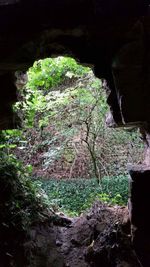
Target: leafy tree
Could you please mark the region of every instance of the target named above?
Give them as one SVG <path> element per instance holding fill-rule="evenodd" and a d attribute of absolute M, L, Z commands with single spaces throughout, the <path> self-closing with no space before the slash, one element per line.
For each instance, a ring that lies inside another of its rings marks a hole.
<path fill-rule="evenodd" d="M 90 177 L 95 176 L 99 182 L 104 175 L 114 175 L 119 172 L 119 166 L 123 166 L 121 172 L 125 170 L 123 164 L 126 163 L 127 157 L 132 157 L 133 153 L 139 145 L 139 140 L 138 135 L 134 132 L 130 134 L 124 131 L 118 130 L 108 129 L 105 124 L 105 118 L 107 110 L 106 98 L 100 80 L 96 78 L 91 70 L 78 64 L 75 60 L 70 58 L 58 57 L 59 58 L 41 60 L 37 61 L 28 71 L 28 81 L 22 92 L 22 100 L 16 106 L 17 109 L 21 108 L 20 114 L 24 120 L 24 141 L 27 141 L 22 148 L 21 154 L 28 165 L 31 161 L 34 166 L 42 166 L 40 175 L 46 174 L 51 177 L 55 176 L 60 177 Z M 133 140 L 137 140 L 134 146 L 134 150 L 132 149 Z"/>
<path fill-rule="evenodd" d="M 27 87 L 35 91 L 38 89 L 36 88 L 41 89 L 48 90 L 53 87 L 57 86 L 67 81 L 67 78 L 77 77 L 81 77 L 88 72 L 89 68 L 87 68 L 77 64 L 77 63 L 74 59 L 67 57 L 59 57 L 52 59 L 53 58 L 49 58 L 42 60 L 36 61 L 33 66 L 29 69 L 28 74 L 28 82 Z"/>

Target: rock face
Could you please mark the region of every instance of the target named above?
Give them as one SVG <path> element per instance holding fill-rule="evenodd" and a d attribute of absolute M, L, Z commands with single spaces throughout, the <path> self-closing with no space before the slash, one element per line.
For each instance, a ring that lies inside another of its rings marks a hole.
<path fill-rule="evenodd" d="M 138 124 L 149 119 L 149 80 L 148 76 L 150 71 L 149 66 L 150 57 L 149 46 L 149 40 L 150 18 L 148 14 L 148 0 L 77 0 L 57 0 L 53 1 L 45 0 L 0 0 L 0 76 L 1 81 L 7 73 L 13 73 L 17 70 L 27 70 L 33 63 L 37 59 L 48 57 L 55 55 L 71 55 L 78 59 L 81 63 L 85 63 L 94 67 L 95 73 L 98 76 L 106 79 L 111 90 L 111 93 L 108 99 L 115 121 L 118 125 L 126 123 L 131 124 Z M 1 107 L 0 116 L 0 128 L 10 128 L 14 122 L 10 106 L 14 101 L 13 78 L 5 84 L 1 83 L 1 102 L 6 103 Z M 5 92 L 5 96 L 3 98 L 3 92 Z"/>
<path fill-rule="evenodd" d="M 128 213 L 126 208 L 112 207 L 107 207 L 98 202 L 96 202 L 90 211 L 87 215 L 83 215 L 78 218 L 75 218 L 74 221 L 69 229 L 60 229 L 58 237 L 61 242 L 60 250 L 64 256 L 66 266 L 71 267 L 113 267 L 125 266 L 132 267 L 139 267 L 138 263 L 131 246 L 130 239 L 128 236 L 129 230 L 127 221 L 128 219 Z M 126 256 L 128 253 L 128 259 Z"/>
<path fill-rule="evenodd" d="M 131 231 L 133 244 L 136 252 L 140 261 L 144 267 L 148 267 L 150 263 L 150 226 L 149 228 L 150 222 L 150 218 L 148 213 L 149 207 L 149 197 L 150 175 L 150 167 L 145 166 L 132 166 L 129 171 L 130 173 L 131 178 L 130 182 L 131 190 L 131 195 L 129 201 L 129 207 L 131 223 Z"/>
<path fill-rule="evenodd" d="M 74 218 L 69 226 L 61 226 L 51 225 L 47 223 L 40 225 L 40 224 L 33 227 L 30 231 L 28 239 L 24 246 L 27 258 L 30 260 L 27 266 L 22 263 L 22 267 L 64 267 L 140 267 L 138 260 L 132 247 L 130 236 L 130 232 L 127 207 L 109 207 L 98 202 L 96 202 L 91 209 L 88 214 L 82 215 L 78 218 Z"/>

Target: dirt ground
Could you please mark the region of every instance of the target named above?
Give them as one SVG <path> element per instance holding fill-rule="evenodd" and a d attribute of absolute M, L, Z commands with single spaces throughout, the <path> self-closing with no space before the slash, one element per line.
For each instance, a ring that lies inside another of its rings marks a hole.
<path fill-rule="evenodd" d="M 107 206 L 99 202 L 96 202 L 91 209 L 88 214 L 84 214 L 76 218 L 67 218 L 61 214 L 61 219 L 54 222 L 49 222 L 33 227 L 29 234 L 30 240 L 24 244 L 24 246 L 26 253 L 26 257 L 30 260 L 26 267 L 140 267 L 140 264 L 133 249 L 131 244 L 130 225 L 127 207 L 114 206 L 116 207 Z"/>

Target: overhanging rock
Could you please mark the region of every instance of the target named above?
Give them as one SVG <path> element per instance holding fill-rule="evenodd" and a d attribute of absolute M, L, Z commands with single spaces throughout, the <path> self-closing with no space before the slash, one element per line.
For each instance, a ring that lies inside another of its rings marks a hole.
<path fill-rule="evenodd" d="M 51 1 L 47 0 L 17 0 L 0 0 L 0 75 L 2 76 L 8 73 L 13 73 L 17 70 L 26 70 L 32 65 L 35 60 L 56 55 L 71 55 L 78 59 L 81 63 L 85 63 L 94 67 L 95 73 L 99 78 L 105 78 L 108 82 L 111 92 L 108 101 L 114 116 L 115 124 L 134 124 L 148 120 L 150 116 L 149 103 L 150 94 L 149 87 L 149 63 L 150 59 L 149 44 L 150 19 L 148 13 L 148 0 L 100 0 L 60 0 Z M 13 117 L 2 106 L 0 116 L 1 124 L 0 129 L 8 127 L 2 123 L 4 114 L 12 123 Z M 11 91 L 11 85 L 8 94 L 8 99 L 3 98 L 2 91 L 5 91 L 5 85 L 1 90 L 1 98 L 9 108 L 14 100 L 10 101 Z"/>

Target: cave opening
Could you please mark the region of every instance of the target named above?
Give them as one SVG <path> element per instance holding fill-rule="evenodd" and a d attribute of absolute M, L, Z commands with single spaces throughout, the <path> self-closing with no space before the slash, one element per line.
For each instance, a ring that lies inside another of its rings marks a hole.
<path fill-rule="evenodd" d="M 112 116 L 107 104 L 107 97 L 109 89 L 106 81 L 97 79 L 92 70 L 77 63 L 73 58 L 67 57 L 57 57 L 36 61 L 27 73 L 16 72 L 19 97 L 19 101 L 15 106 L 18 115 L 21 119 L 23 129 L 22 136 L 18 137 L 18 143 L 15 151 L 17 158 L 23 160 L 23 164 L 31 170 L 33 179 L 45 189 L 55 210 L 65 211 L 71 214 L 79 215 L 97 198 L 105 202 L 117 204 L 127 204 L 128 194 L 128 173 L 125 166 L 129 163 L 142 163 L 143 155 L 143 146 L 137 129 L 133 127 L 120 129 L 118 130 Z M 71 198 L 78 199 L 72 203 Z"/>
<path fill-rule="evenodd" d="M 0 83 L 1 87 L 0 108 L 0 129 L 6 129 L 14 127 L 17 118 L 12 111 L 11 106 L 16 100 L 16 89 L 13 83 L 13 73 L 17 70 L 27 70 L 37 58 L 44 58 L 53 54 L 60 55 L 73 55 L 81 61 L 91 64 L 97 77 L 104 77 L 107 81 L 106 87 L 109 86 L 111 90 L 108 100 L 115 122 L 119 126 L 138 126 L 145 142 L 145 160 L 129 167 L 131 191 L 129 206 L 130 223 L 122 221 L 129 216 L 119 216 L 121 209 L 117 210 L 114 220 L 110 215 L 111 209 L 107 208 L 107 216 L 110 220 L 107 225 L 111 231 L 105 231 L 100 219 L 98 225 L 93 222 L 93 215 L 88 214 L 86 219 L 82 217 L 83 228 L 78 229 L 74 228 L 72 223 L 65 218 L 55 217 L 53 211 L 50 216 L 45 213 L 40 198 L 35 198 L 37 190 L 27 179 L 27 173 L 33 171 L 29 163 L 28 171 L 23 171 L 24 166 L 19 164 L 10 152 L 14 149 L 14 144 L 5 141 L 5 134 L 1 133 L 2 143 L 0 147 L 6 151 L 6 155 L 1 154 L 0 169 L 1 178 L 0 197 L 0 217 L 1 221 L 0 242 L 0 249 L 1 265 L 6 267 L 23 265 L 30 266 L 97 266 L 141 266 L 148 267 L 150 260 L 149 240 L 150 234 L 149 226 L 150 220 L 148 215 L 149 205 L 150 169 L 150 143 L 149 139 L 150 127 L 149 118 L 150 110 L 149 101 L 150 97 L 149 84 L 149 64 L 150 54 L 149 50 L 150 38 L 149 31 L 150 25 L 149 0 L 118 1 L 76 0 L 52 1 L 26 1 L 22 0 L 14 1 L 8 1 L 2 0 L 0 4 L 0 20 L 1 24 L 0 35 L 1 44 L 0 57 Z M 53 218 L 51 226 L 68 225 L 59 231 L 70 233 L 69 243 L 62 242 L 62 234 L 58 240 L 56 227 L 50 227 L 49 218 Z M 104 206 L 97 207 L 97 211 L 102 215 Z M 118 241 L 118 237 L 122 237 L 122 233 L 125 246 Z M 73 250 L 79 253 L 80 247 L 84 254 L 72 254 Z M 10 141 L 11 139 L 9 130 L 7 136 Z M 39 228 L 35 226 L 40 219 Z M 120 253 L 123 246 L 125 254 Z M 28 257 L 31 263 L 25 263 Z M 18 193 L 21 187 L 23 194 Z M 107 123 L 112 118 L 108 116 Z M 89 232 L 88 225 L 93 231 Z M 121 222 L 115 218 L 122 218 Z M 51 239 L 48 233 L 52 232 Z M 17 196 L 17 202 L 13 201 Z M 85 231 L 88 237 L 84 237 Z M 70 164 L 73 160 L 69 158 Z M 23 172 L 23 179 L 20 179 Z M 21 143 L 23 148 L 25 143 Z M 30 223 L 32 217 L 32 227 Z M 72 171 L 70 176 L 74 175 Z"/>
<path fill-rule="evenodd" d="M 108 110 L 105 89 L 108 93 L 108 86 L 106 81 L 97 79 L 90 68 L 78 64 L 73 58 L 65 57 L 57 57 L 36 61 L 28 71 L 28 75 L 22 72 L 16 72 L 18 93 L 18 101 L 13 108 L 22 121 L 22 129 L 1 131 L 1 154 L 3 159 L 1 170 L 5 179 L 10 176 L 12 180 L 8 179 L 8 183 L 2 193 L 2 203 L 4 195 L 9 193 L 10 197 L 6 198 L 5 203 L 7 211 L 5 219 L 5 207 L 3 211 L 3 240 L 7 232 L 9 242 L 9 235 L 13 237 L 11 230 L 15 228 L 14 233 L 22 231 L 24 235 L 20 235 L 26 245 L 26 238 L 34 243 L 34 249 L 31 253 L 31 243 L 25 247 L 20 247 L 20 240 L 15 244 L 11 241 L 15 249 L 6 245 L 4 253 L 7 262 L 14 264 L 15 260 L 22 263 L 21 257 L 16 254 L 16 250 L 20 251 L 21 255 L 34 266 L 40 265 L 36 256 L 38 244 L 44 238 L 40 246 L 40 250 L 50 262 L 57 261 L 58 266 L 63 266 L 63 261 L 69 261 L 69 257 L 65 257 L 65 246 L 72 246 L 68 252 L 69 256 L 78 246 L 85 247 L 86 253 L 79 249 L 80 261 L 74 253 L 76 264 L 94 264 L 98 266 L 100 258 L 105 266 L 109 266 L 110 262 L 108 254 L 112 253 L 115 258 L 114 263 L 118 261 L 123 262 L 126 255 L 119 256 L 119 249 L 114 253 L 112 249 L 116 241 L 114 236 L 112 244 L 109 236 L 112 231 L 116 231 L 124 238 L 123 244 L 126 248 L 124 241 L 128 238 L 130 261 L 137 264 L 128 236 L 130 231 L 127 209 L 117 205 L 127 205 L 128 193 L 128 178 L 125 163 L 137 160 L 139 162 L 143 149 L 139 134 L 135 128 L 119 130 L 110 128 L 106 126 L 116 126 Z M 54 260 L 51 255 L 42 251 L 49 245 L 51 239 L 50 247 L 56 255 Z M 54 224 L 54 233 L 50 235 L 48 241 L 44 236 Z M 103 242 L 99 239 L 106 229 L 105 243 L 108 243 L 103 251 Z M 42 225 L 42 215 L 46 224 L 42 231 L 41 237 L 38 236 L 39 229 Z M 43 210 L 49 207 L 50 211 L 43 216 Z M 100 247 L 97 257 L 93 256 L 98 247 Z M 116 230 L 116 219 L 118 219 L 119 226 Z M 56 222 L 50 221 L 56 215 Z M 32 236 L 32 230 L 36 233 L 35 237 Z M 118 237 L 119 246 L 121 246 L 121 241 Z M 81 238 L 79 232 L 83 232 L 83 236 Z M 71 224 L 72 232 L 68 231 Z M 72 258 L 69 263 L 73 266 Z M 88 249 L 92 247 L 92 254 Z M 34 261 L 31 260 L 33 252 Z M 29 237 L 26 236 L 29 229 Z M 55 240 L 55 234 L 59 235 Z M 23 253 L 27 253 L 27 259 Z M 32 211 L 35 206 L 35 212 Z"/>

